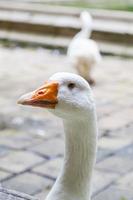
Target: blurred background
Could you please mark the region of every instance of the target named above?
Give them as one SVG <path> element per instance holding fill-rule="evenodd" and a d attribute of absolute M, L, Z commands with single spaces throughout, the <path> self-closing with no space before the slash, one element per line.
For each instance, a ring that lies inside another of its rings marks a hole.
<path fill-rule="evenodd" d="M 133 0 L 112 0 L 108 1 L 104 0 L 47 0 L 0 0 L 0 181 L 2 186 L 8 188 L 32 195 L 44 200 L 44 198 L 52 186 L 58 174 L 63 158 L 63 150 L 64 146 L 62 121 L 45 110 L 17 105 L 18 98 L 23 94 L 37 88 L 41 85 L 54 73 L 60 71 L 65 71 L 74 73 L 78 73 L 77 69 L 72 65 L 67 55 L 67 50 L 72 39 L 80 30 L 82 26 L 80 19 L 80 13 L 84 10 L 88 11 L 92 17 L 92 28 L 91 39 L 95 41 L 101 54 L 101 61 L 92 67 L 91 76 L 95 79 L 95 84 L 92 88 L 95 97 L 97 109 L 99 132 L 99 136 L 97 160 L 94 172 L 93 183 L 93 200 L 133 200 L 133 97 Z"/>

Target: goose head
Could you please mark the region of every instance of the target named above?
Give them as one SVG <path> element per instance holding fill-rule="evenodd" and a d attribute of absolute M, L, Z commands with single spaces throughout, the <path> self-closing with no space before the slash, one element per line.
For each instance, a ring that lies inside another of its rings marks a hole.
<path fill-rule="evenodd" d="M 19 104 L 28 105 L 49 109 L 52 113 L 64 119 L 72 119 L 72 118 L 81 120 L 82 115 L 82 119 L 87 116 L 88 116 L 91 111 L 93 110 L 94 106 L 93 96 L 89 85 L 86 80 L 85 80 L 80 76 L 75 74 L 63 72 L 59 72 L 50 77 L 48 81 L 41 87 L 34 91 L 24 95 L 20 98 L 18 102 Z"/>
<path fill-rule="evenodd" d="M 48 109 L 54 114 L 59 117 L 63 118 L 64 124 L 65 136 L 65 151 L 64 162 L 62 170 L 59 177 L 56 182 L 46 199 L 47 200 L 61 200 L 76 199 L 83 200 L 90 199 L 90 193 L 91 175 L 95 160 L 97 134 L 95 114 L 95 109 L 92 93 L 89 84 L 83 78 L 78 75 L 73 74 L 69 73 L 61 72 L 53 75 L 49 79 L 43 86 L 38 89 L 34 91 L 24 95 L 20 98 L 18 102 L 19 104 L 35 106 Z"/>

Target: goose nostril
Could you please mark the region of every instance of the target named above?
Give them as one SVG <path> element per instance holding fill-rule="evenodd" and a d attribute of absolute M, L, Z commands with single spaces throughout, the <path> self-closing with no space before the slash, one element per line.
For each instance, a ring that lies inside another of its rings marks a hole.
<path fill-rule="evenodd" d="M 38 93 L 39 95 L 43 95 L 45 93 L 43 91 L 39 91 Z"/>

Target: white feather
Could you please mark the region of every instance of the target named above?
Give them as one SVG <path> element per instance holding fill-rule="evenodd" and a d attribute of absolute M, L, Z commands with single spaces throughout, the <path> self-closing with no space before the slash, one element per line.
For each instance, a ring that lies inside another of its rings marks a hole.
<path fill-rule="evenodd" d="M 73 66 L 77 69 L 79 74 L 89 81 L 90 77 L 90 73 L 92 66 L 100 62 L 101 58 L 100 52 L 96 42 L 93 40 L 87 38 L 91 36 L 92 28 L 93 21 L 91 16 L 87 11 L 83 11 L 80 16 L 81 22 L 81 26 L 82 28 L 80 32 L 76 34 L 70 43 L 68 49 L 67 54 L 70 61 Z"/>
<path fill-rule="evenodd" d="M 91 194 L 91 188 L 92 174 L 95 161 L 96 152 L 97 132 L 96 117 L 95 106 L 92 93 L 90 88 L 87 82 L 81 77 L 77 75 L 68 73 L 58 73 L 54 75 L 49 79 L 59 82 L 58 99 L 58 104 L 56 108 L 52 112 L 59 117 L 63 118 L 65 135 L 65 153 L 63 166 L 61 172 L 54 185 L 47 197 L 46 200 L 90 200 Z M 76 87 L 71 90 L 67 87 L 69 83 L 74 83 Z"/>

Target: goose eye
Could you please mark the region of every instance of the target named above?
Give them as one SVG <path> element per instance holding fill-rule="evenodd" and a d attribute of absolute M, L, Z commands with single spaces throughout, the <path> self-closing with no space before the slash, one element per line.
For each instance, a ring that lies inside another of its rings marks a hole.
<path fill-rule="evenodd" d="M 69 89 L 73 89 L 75 86 L 75 84 L 73 83 L 69 83 L 68 86 Z"/>

